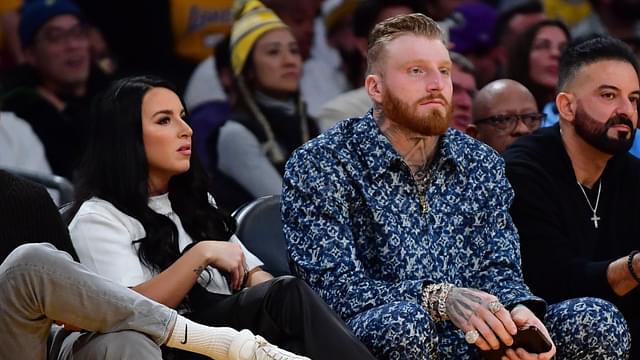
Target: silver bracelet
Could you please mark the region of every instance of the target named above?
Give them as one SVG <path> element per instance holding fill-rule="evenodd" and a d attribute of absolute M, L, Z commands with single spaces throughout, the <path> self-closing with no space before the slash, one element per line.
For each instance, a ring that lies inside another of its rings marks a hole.
<path fill-rule="evenodd" d="M 449 292 L 453 287 L 453 285 L 448 283 L 439 283 L 435 284 L 431 284 L 423 287 L 422 294 L 422 307 L 429 313 L 433 320 L 437 322 L 449 320 L 446 310 L 446 302 Z"/>

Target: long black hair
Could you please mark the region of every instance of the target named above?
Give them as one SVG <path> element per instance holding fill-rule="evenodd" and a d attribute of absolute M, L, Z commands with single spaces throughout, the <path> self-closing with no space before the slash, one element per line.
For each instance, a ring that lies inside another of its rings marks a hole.
<path fill-rule="evenodd" d="M 552 101 L 555 94 L 556 88 L 548 88 L 534 82 L 530 74 L 530 56 L 535 38 L 541 29 L 549 26 L 559 28 L 567 37 L 567 46 L 571 39 L 571 35 L 566 25 L 561 20 L 547 19 L 539 22 L 531 26 L 521 34 L 513 44 L 512 48 L 508 49 L 509 55 L 508 61 L 507 78 L 515 80 L 521 83 L 531 91 L 536 101 L 538 108 L 542 110 L 544 106 L 548 101 Z"/>
<path fill-rule="evenodd" d="M 154 211 L 148 206 L 149 192 L 148 162 L 144 148 L 142 128 L 142 104 L 145 94 L 153 88 L 162 87 L 177 93 L 173 85 L 162 79 L 148 76 L 127 77 L 115 82 L 93 101 L 87 150 L 76 174 L 74 205 L 70 211 L 71 217 L 78 211 L 83 202 L 93 197 L 97 197 L 109 202 L 122 212 L 140 221 L 147 235 L 139 241 L 138 256 L 143 263 L 157 271 L 162 271 L 179 258 L 177 227 L 169 218 Z M 192 154 L 189 170 L 170 179 L 168 191 L 173 210 L 178 215 L 185 230 L 195 242 L 206 239 L 228 240 L 235 231 L 236 225 L 234 219 L 208 203 L 208 178 L 196 156 Z"/>

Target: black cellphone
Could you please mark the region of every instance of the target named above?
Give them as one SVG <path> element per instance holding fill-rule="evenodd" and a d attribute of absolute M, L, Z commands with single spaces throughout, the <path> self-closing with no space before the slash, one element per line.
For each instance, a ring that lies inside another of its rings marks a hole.
<path fill-rule="evenodd" d="M 513 337 L 514 342 L 513 345 L 508 347 L 501 342 L 501 347 L 496 350 L 484 351 L 482 352 L 484 360 L 498 360 L 505 355 L 506 350 L 510 348 L 514 349 L 522 348 L 528 352 L 538 354 L 547 352 L 552 349 L 552 344 L 548 338 L 535 326 L 529 326 L 518 329 L 518 332 Z"/>

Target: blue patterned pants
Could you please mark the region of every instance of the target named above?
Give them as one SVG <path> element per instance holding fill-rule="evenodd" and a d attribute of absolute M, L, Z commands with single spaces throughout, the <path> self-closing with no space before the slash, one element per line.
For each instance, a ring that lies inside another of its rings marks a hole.
<path fill-rule="evenodd" d="M 394 302 L 361 313 L 347 320 L 347 324 L 352 328 L 354 332 L 370 349 L 378 359 L 402 360 L 407 359 L 417 360 L 422 359 L 476 359 L 480 357 L 476 347 L 465 342 L 464 335 L 449 322 L 437 324 L 432 321 L 428 314 L 419 304 L 407 302 Z M 594 298 L 576 298 L 549 306 L 544 321 L 557 348 L 556 360 L 574 359 L 579 360 L 623 360 L 628 358 L 631 340 L 626 323 L 621 313 L 611 304 L 603 300 Z"/>

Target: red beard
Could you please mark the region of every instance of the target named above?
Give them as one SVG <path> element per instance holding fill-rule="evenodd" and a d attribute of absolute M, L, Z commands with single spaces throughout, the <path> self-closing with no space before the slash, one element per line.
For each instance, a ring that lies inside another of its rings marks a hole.
<path fill-rule="evenodd" d="M 385 89 L 382 101 L 382 109 L 385 116 L 402 126 L 416 133 L 427 136 L 438 136 L 445 133 L 449 125 L 452 115 L 452 108 L 449 102 L 440 94 L 428 96 L 421 99 L 416 102 L 413 108 L 391 93 L 390 89 Z M 445 103 L 446 109 L 444 113 L 436 109 L 431 110 L 427 115 L 419 115 L 415 109 L 420 104 L 433 99 L 437 99 L 441 100 Z"/>

